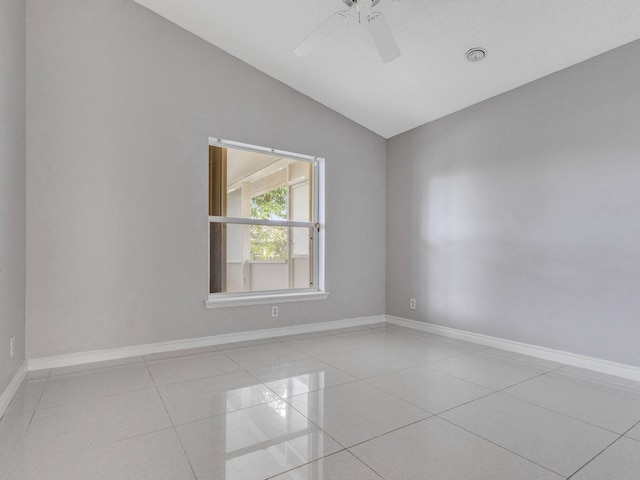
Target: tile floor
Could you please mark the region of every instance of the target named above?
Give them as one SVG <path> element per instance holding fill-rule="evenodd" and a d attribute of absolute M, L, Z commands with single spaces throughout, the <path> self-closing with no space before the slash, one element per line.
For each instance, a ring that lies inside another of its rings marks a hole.
<path fill-rule="evenodd" d="M 263 479 L 294 480 L 398 480 L 529 480 L 533 479 L 640 480 L 640 383 L 399 327 L 376 325 L 155 355 L 30 373 L 0 422 L 0 480 L 137 480 L 258 480 Z"/>

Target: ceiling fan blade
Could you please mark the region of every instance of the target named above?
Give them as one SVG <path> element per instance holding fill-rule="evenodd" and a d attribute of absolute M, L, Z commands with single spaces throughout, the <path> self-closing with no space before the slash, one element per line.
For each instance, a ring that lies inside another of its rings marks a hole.
<path fill-rule="evenodd" d="M 294 49 L 294 53 L 299 56 L 306 56 L 312 53 L 323 41 L 327 39 L 331 31 L 333 25 L 345 20 L 348 18 L 348 11 L 339 11 L 332 15 L 319 26 L 309 35 Z"/>
<path fill-rule="evenodd" d="M 393 61 L 401 55 L 399 48 L 388 26 L 381 13 L 377 12 L 370 16 L 368 23 L 371 35 L 382 61 L 385 63 Z"/>

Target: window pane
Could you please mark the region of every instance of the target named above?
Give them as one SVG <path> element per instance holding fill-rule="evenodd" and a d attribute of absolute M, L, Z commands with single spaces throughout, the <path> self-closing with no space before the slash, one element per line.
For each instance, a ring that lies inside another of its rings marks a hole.
<path fill-rule="evenodd" d="M 235 292 L 250 292 L 274 290 L 303 289 L 313 288 L 312 261 L 311 251 L 313 228 L 295 227 L 296 228 L 269 226 L 211 223 L 213 229 L 224 235 L 223 241 L 226 245 L 226 262 L 222 265 L 212 265 L 212 271 L 224 271 L 224 285 L 219 284 L 210 293 Z M 220 241 L 220 236 L 211 236 L 212 250 L 218 250 L 213 243 Z"/>
<path fill-rule="evenodd" d="M 309 186 L 312 184 L 313 166 L 311 162 L 261 153 L 214 146 L 210 146 L 209 190 L 209 215 L 242 218 L 253 218 L 289 220 L 312 222 Z M 289 197 L 301 187 L 306 191 L 306 205 L 302 205 L 303 192 L 298 190 L 296 200 Z M 295 212 L 290 210 L 296 203 Z"/>
<path fill-rule="evenodd" d="M 288 189 L 285 185 L 280 187 L 256 196 L 252 197 L 250 201 L 250 214 L 252 219 L 275 220 L 288 220 Z"/>
<path fill-rule="evenodd" d="M 250 261 L 287 261 L 289 253 L 289 228 L 284 227 L 257 225 L 250 226 Z"/>
<path fill-rule="evenodd" d="M 305 181 L 297 184 L 291 187 L 291 220 L 295 221 L 312 222 L 310 192 L 309 181 Z"/>

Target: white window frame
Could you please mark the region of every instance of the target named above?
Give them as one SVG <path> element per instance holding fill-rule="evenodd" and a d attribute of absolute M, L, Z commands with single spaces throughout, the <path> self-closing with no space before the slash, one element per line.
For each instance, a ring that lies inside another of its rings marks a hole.
<path fill-rule="evenodd" d="M 325 228 L 324 158 L 306 155 L 216 138 L 209 137 L 209 146 L 235 149 L 273 155 L 311 163 L 313 167 L 313 217 L 311 222 L 265 220 L 244 218 L 212 216 L 207 217 L 209 222 L 233 224 L 270 225 L 289 227 L 315 228 L 313 239 L 313 288 L 307 289 L 293 289 L 249 292 L 209 293 L 205 303 L 207 309 L 292 302 L 323 300 L 329 296 L 329 292 L 325 291 Z"/>

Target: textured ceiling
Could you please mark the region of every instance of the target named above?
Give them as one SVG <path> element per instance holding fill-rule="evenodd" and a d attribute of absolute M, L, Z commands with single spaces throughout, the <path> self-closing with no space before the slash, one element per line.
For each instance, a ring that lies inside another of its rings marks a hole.
<path fill-rule="evenodd" d="M 297 57 L 293 49 L 326 18 L 345 7 L 341 0 L 135 0 L 140 4 L 208 41 L 260 70 L 386 138 L 390 137 L 640 38 L 640 0 L 382 0 L 376 9 L 384 14 L 403 55 L 391 63 L 381 62 L 366 28 L 353 19 L 335 29 L 325 43 L 309 57 Z M 487 59 L 478 63 L 468 63 L 464 55 L 471 47 L 484 47 L 488 52 Z"/>

